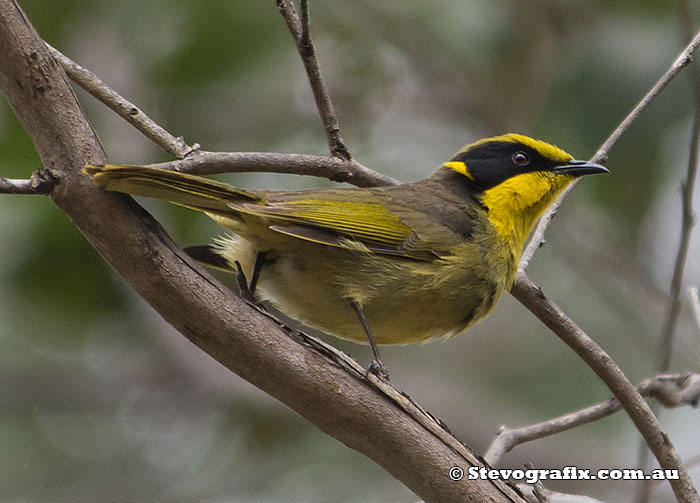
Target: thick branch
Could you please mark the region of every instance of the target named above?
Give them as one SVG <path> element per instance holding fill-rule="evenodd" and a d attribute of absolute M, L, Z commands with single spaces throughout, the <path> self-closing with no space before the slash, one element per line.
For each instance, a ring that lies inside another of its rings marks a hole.
<path fill-rule="evenodd" d="M 127 196 L 104 193 L 79 172 L 86 163 L 104 164 L 105 156 L 64 75 L 18 5 L 12 0 L 0 0 L 0 45 L 3 49 L 3 63 L 0 67 L 0 86 L 35 145 L 42 160 L 59 181 L 50 193 L 55 203 L 66 212 L 77 227 L 122 277 L 170 323 L 198 346 L 231 370 L 289 406 L 324 431 L 371 458 L 428 502 L 479 501 L 524 501 L 517 491 L 507 484 L 495 481 L 451 481 L 448 475 L 450 466 L 481 465 L 478 457 L 451 437 L 442 435 L 440 425 L 426 414 L 415 410 L 415 417 L 404 410 L 410 403 L 399 405 L 385 393 L 381 383 L 369 384 L 361 371 L 346 367 L 304 337 L 293 337 L 275 321 L 232 294 L 191 261 L 170 239 L 156 222 Z"/>
<path fill-rule="evenodd" d="M 340 134 L 340 126 L 324 80 L 322 76 L 314 46 L 310 36 L 310 21 L 308 0 L 301 0 L 301 7 L 302 15 L 300 19 L 294 6 L 293 0 L 276 0 L 277 6 L 285 21 L 293 37 L 302 60 L 314 95 L 315 101 L 325 129 L 331 155 L 335 157 L 339 157 L 346 160 L 350 160 L 351 156 Z"/>
<path fill-rule="evenodd" d="M 487 462 L 492 465 L 497 465 L 502 457 L 518 445 L 575 428 L 582 425 L 599 420 L 614 414 L 623 408 L 620 402 L 615 397 L 610 400 L 552 419 L 517 429 L 502 428 L 492 443 L 484 457 Z M 662 406 L 669 407 L 677 407 L 683 405 L 696 405 L 700 395 L 700 374 L 693 374 L 683 373 L 671 375 L 660 375 L 646 380 L 637 387 L 638 392 L 645 397 L 655 397 Z"/>

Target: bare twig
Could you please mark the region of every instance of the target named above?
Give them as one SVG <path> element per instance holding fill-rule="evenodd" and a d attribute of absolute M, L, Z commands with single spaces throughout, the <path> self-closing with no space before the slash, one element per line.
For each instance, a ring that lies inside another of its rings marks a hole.
<path fill-rule="evenodd" d="M 691 306 L 699 332 L 700 332 L 700 296 L 698 292 L 698 288 L 694 286 L 688 289 L 688 294 Z"/>
<path fill-rule="evenodd" d="M 44 195 L 49 194 L 55 184 L 55 180 L 48 170 L 43 169 L 34 173 L 31 179 L 27 180 L 23 179 L 9 179 L 0 177 L 0 194 Z"/>
<path fill-rule="evenodd" d="M 350 160 L 351 156 L 340 134 L 340 127 L 324 80 L 321 73 L 314 46 L 310 36 L 310 25 L 308 0 L 301 0 L 301 20 L 297 13 L 292 0 L 276 0 L 277 7 L 284 18 L 297 46 L 298 51 L 302 59 L 327 136 L 330 152 L 332 156 Z"/>
<path fill-rule="evenodd" d="M 234 172 L 272 172 L 314 176 L 327 178 L 333 181 L 350 183 L 357 186 L 394 185 L 400 183 L 392 178 L 374 171 L 353 160 L 346 160 L 336 157 L 295 154 L 245 152 L 220 152 L 198 151 L 189 155 L 186 159 L 151 165 L 158 168 L 169 169 L 198 175 Z"/>
<path fill-rule="evenodd" d="M 698 169 L 700 138 L 700 107 L 700 95 L 697 98 L 686 178 L 682 185 L 682 205 L 683 205 L 680 242 L 677 253 L 661 340 L 660 354 L 661 354 L 658 370 L 665 373 L 669 370 L 673 351 L 673 342 L 681 306 L 681 296 L 683 280 L 689 250 L 692 231 L 694 224 L 693 198 Z"/>
<path fill-rule="evenodd" d="M 21 194 L 28 195 L 26 194 L 34 195 L 39 194 L 31 184 L 31 180 L 0 178 L 0 193 L 5 194 Z"/>
<path fill-rule="evenodd" d="M 682 185 L 682 200 L 681 233 L 659 344 L 659 359 L 657 371 L 666 372 L 670 369 L 674 346 L 675 334 L 681 308 L 681 295 L 683 280 L 689 249 L 691 236 L 694 225 L 693 202 L 693 194 L 698 168 L 698 152 L 700 145 L 700 71 L 697 65 L 691 65 L 691 81 L 693 85 L 695 108 L 690 143 L 690 147 L 686 177 Z M 690 26 L 692 22 L 690 5 L 686 2 L 681 2 L 681 25 L 687 33 L 688 40 L 693 35 Z M 650 501 L 650 481 L 642 481 L 638 487 L 636 499 L 637 503 L 646 503 Z M 649 452 L 647 446 L 642 443 L 639 450 L 638 467 L 647 468 L 649 464 Z M 652 404 L 652 410 L 656 415 L 659 411 L 657 404 Z"/>
<path fill-rule="evenodd" d="M 700 44 L 700 30 L 670 67 L 606 140 L 591 159 L 591 162 L 599 162 L 604 163 L 607 159 L 610 150 L 623 134 L 646 108 L 661 92 L 692 60 L 692 56 Z M 536 250 L 544 243 L 544 235 L 553 218 L 564 199 L 571 191 L 577 182 L 570 185 L 561 195 L 558 199 L 545 213 L 540 220 L 531 239 L 522 255 L 519 266 L 519 271 L 525 271 Z"/>
<path fill-rule="evenodd" d="M 691 63 L 693 54 L 700 44 L 700 30 L 680 54 L 667 71 L 613 132 L 598 150 L 591 160 L 593 162 L 605 162 L 611 149 L 623 134 L 647 107 L 661 92 L 680 72 L 684 68 Z"/>
<path fill-rule="evenodd" d="M 515 429 L 502 427 L 484 456 L 485 460 L 492 465 L 497 465 L 504 454 L 521 444 L 572 429 L 579 426 L 602 419 L 622 410 L 622 406 L 617 398 L 612 398 L 604 402 L 555 418 L 535 424 Z M 670 408 L 685 405 L 695 405 L 700 397 L 700 374 L 681 373 L 672 375 L 661 374 L 642 382 L 637 388 L 638 392 L 645 397 L 655 397 L 662 406 Z"/>
<path fill-rule="evenodd" d="M 47 44 L 52 55 L 59 63 L 70 78 L 84 89 L 119 115 L 168 153 L 178 159 L 183 159 L 199 146 L 189 147 L 182 137 L 177 138 L 170 134 L 142 111 L 134 104 L 122 97 L 108 86 L 97 76 L 85 68 L 79 65 L 54 48 Z"/>
<path fill-rule="evenodd" d="M 700 502 L 700 498 L 685 467 L 675 448 L 663 431 L 657 419 L 646 402 L 619 367 L 601 347 L 586 334 L 557 306 L 546 298 L 542 290 L 533 283 L 525 273 L 520 273 L 510 293 L 541 320 L 564 342 L 578 354 L 581 358 L 609 388 L 622 405 L 653 452 L 662 468 L 678 470 L 679 479 L 669 481 L 679 502 Z"/>

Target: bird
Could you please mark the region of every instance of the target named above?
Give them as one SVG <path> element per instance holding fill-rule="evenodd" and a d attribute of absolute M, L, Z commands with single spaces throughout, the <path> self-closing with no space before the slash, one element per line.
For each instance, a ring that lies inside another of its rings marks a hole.
<path fill-rule="evenodd" d="M 512 287 L 524 244 L 540 216 L 576 177 L 610 172 L 600 164 L 578 160 L 555 145 L 520 134 L 509 133 L 468 143 L 425 180 L 391 186 L 311 189 L 286 191 L 244 190 L 209 178 L 146 166 L 109 164 L 84 166 L 83 172 L 106 190 L 160 199 L 203 212 L 233 234 L 223 235 L 208 245 L 185 248 L 191 256 L 203 263 L 240 274 L 243 294 L 260 302 L 267 301 L 288 316 L 304 324 L 343 339 L 371 345 L 374 359 L 367 370 L 389 379 L 377 345 L 407 344 L 453 337 L 487 316 L 494 308 L 501 295 Z"/>

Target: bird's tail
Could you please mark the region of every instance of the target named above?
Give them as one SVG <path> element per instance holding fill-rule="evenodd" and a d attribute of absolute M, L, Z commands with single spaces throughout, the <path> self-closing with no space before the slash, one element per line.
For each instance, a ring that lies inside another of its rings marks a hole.
<path fill-rule="evenodd" d="M 82 171 L 91 176 L 96 184 L 102 186 L 107 190 L 166 200 L 190 208 L 221 216 L 231 216 L 238 213 L 227 205 L 232 201 L 255 203 L 262 203 L 262 196 L 253 191 L 245 191 L 214 180 L 178 172 L 136 165 L 86 165 Z"/>

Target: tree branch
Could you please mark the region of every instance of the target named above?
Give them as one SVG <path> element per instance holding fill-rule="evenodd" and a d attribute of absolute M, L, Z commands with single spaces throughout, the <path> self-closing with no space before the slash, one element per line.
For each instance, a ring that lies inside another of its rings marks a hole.
<path fill-rule="evenodd" d="M 48 194 L 53 188 L 55 181 L 48 170 L 39 170 L 32 175 L 31 179 L 27 180 L 8 179 L 0 177 L 0 194 L 44 195 Z"/>
<path fill-rule="evenodd" d="M 582 425 L 599 420 L 619 412 L 623 408 L 619 400 L 612 398 L 604 402 L 555 418 L 535 424 L 515 429 L 502 427 L 484 456 L 485 460 L 492 466 L 497 465 L 502 457 L 518 445 L 534 440 L 569 430 Z M 661 405 L 670 408 L 685 405 L 691 405 L 695 406 L 700 398 L 700 374 L 683 373 L 669 375 L 661 374 L 644 381 L 636 388 L 642 397 L 655 397 Z M 670 386 L 675 383 L 675 387 Z"/>
<path fill-rule="evenodd" d="M 344 366 L 311 339 L 293 332 L 237 297 L 206 273 L 172 242 L 159 224 L 127 196 L 103 192 L 79 172 L 86 163 L 104 164 L 105 155 L 62 71 L 14 0 L 0 0 L 0 45 L 3 49 L 3 63 L 0 67 L 0 85 L 44 162 L 58 182 L 49 194 L 108 263 L 176 329 L 226 367 L 298 412 L 317 427 L 377 462 L 428 502 L 475 501 L 525 501 L 513 486 L 497 481 L 452 481 L 447 474 L 451 466 L 483 466 L 479 458 L 447 433 L 432 417 L 413 406 L 414 417 L 405 411 L 414 405 L 406 400 L 399 406 L 400 394 L 375 379 L 365 380 L 364 369 Z"/>
<path fill-rule="evenodd" d="M 673 349 L 673 342 L 681 306 L 681 292 L 690 244 L 690 240 L 695 222 L 693 206 L 694 190 L 697 178 L 698 171 L 700 140 L 700 90 L 695 97 L 695 111 L 692 129 L 688 162 L 686 177 L 682 184 L 682 200 L 681 235 L 676 258 L 665 319 L 663 327 L 660 348 L 661 358 L 659 364 L 659 371 L 667 372 L 670 366 Z"/>
<path fill-rule="evenodd" d="M 198 144 L 192 147 L 188 146 L 182 137 L 176 138 L 155 122 L 135 105 L 121 96 L 104 83 L 98 76 L 73 61 L 51 46 L 47 44 L 50 53 L 60 64 L 68 76 L 90 94 L 106 105 L 132 125 L 152 141 L 168 153 L 177 159 L 182 159 L 198 148 Z"/>
<path fill-rule="evenodd" d="M 302 60 L 310 83 L 318 110 L 326 132 L 331 156 L 349 160 L 351 156 L 340 134 L 340 127 L 324 80 L 322 76 L 315 50 L 310 34 L 309 0 L 301 0 L 301 20 L 297 13 L 292 0 L 276 0 L 276 4 L 286 23 L 293 37 Z"/>
<path fill-rule="evenodd" d="M 688 65 L 692 62 L 692 58 L 694 53 L 700 44 L 700 31 L 698 31 L 689 43 L 672 64 L 667 71 L 648 92 L 644 97 L 633 109 L 601 146 L 591 160 L 593 162 L 599 162 L 604 163 L 607 159 L 610 150 L 622 135 L 648 106 L 679 73 Z"/>
<path fill-rule="evenodd" d="M 366 187 L 399 184 L 397 180 L 372 170 L 353 160 L 346 160 L 336 157 L 332 157 L 297 154 L 241 152 L 220 152 L 198 151 L 182 160 L 150 165 L 154 167 L 169 169 L 197 175 L 236 172 L 269 172 L 306 175 L 327 178 L 336 182 L 345 182 L 362 187 Z"/>
<path fill-rule="evenodd" d="M 699 333 L 700 333 L 700 296 L 698 293 L 698 287 L 692 287 L 688 289 L 688 294 L 691 306 Z"/>

